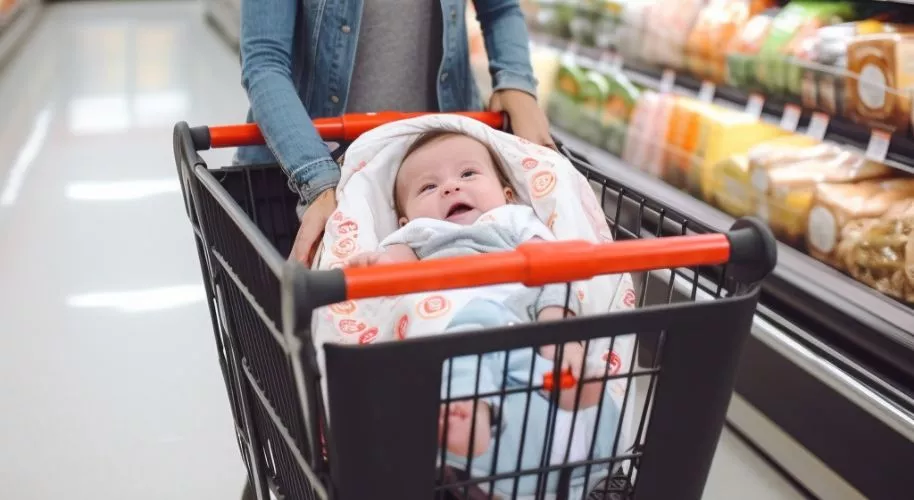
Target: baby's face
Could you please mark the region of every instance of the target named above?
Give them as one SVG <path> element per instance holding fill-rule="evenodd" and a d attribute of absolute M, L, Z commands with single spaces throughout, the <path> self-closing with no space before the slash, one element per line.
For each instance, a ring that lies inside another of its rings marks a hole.
<path fill-rule="evenodd" d="M 486 147 L 475 139 L 461 135 L 451 135 L 434 141 L 414 151 L 402 164 L 396 178 L 396 193 L 405 217 L 401 217 L 400 224 L 421 217 L 445 220 L 459 224 L 472 224 L 485 212 L 506 204 L 512 197 L 511 189 L 502 185 L 493 162 Z"/>

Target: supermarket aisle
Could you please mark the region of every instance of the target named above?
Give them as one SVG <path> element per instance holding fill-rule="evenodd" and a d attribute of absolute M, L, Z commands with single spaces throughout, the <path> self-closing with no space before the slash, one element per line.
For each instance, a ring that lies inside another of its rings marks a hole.
<path fill-rule="evenodd" d="M 243 475 L 215 351 L 190 229 L 182 207 L 171 149 L 171 127 L 181 118 L 199 124 L 234 122 L 244 117 L 245 97 L 238 83 L 237 58 L 205 29 L 200 8 L 194 3 L 81 3 L 50 6 L 34 36 L 0 76 L 0 232 L 3 236 L 0 264 L 0 391 L 5 397 L 0 424 L 0 479 L 5 499 L 232 499 L 241 492 Z"/>
<path fill-rule="evenodd" d="M 231 123 L 243 117 L 246 99 L 238 83 L 237 57 L 205 26 L 197 3 L 171 2 L 58 4 L 50 8 L 34 36 L 16 59 L 0 73 L 0 207 L 0 233 L 3 237 L 0 278 L 0 391 L 5 398 L 0 425 L 0 478 L 4 498 L 41 499 L 232 499 L 240 492 L 243 476 L 218 366 L 195 253 L 176 182 L 171 149 L 171 126 L 180 119 L 197 124 Z M 786 483 L 729 433 L 725 433 L 713 468 L 707 499 L 799 499 Z M 229 160 L 227 152 L 208 155 L 217 162 Z"/>

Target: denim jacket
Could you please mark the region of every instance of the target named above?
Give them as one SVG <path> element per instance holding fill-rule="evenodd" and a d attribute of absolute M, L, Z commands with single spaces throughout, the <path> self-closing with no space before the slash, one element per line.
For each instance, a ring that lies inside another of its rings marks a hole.
<path fill-rule="evenodd" d="M 279 162 L 289 177 L 289 185 L 307 204 L 323 191 L 336 185 L 340 177 L 339 166 L 330 159 L 328 146 L 322 141 L 311 123 L 312 118 L 339 116 L 345 112 L 349 85 L 354 65 L 363 0 L 242 0 L 241 33 L 242 82 L 251 104 L 246 121 L 259 123 L 268 147 L 260 146 L 238 148 L 235 164 L 262 164 Z M 494 89 L 519 89 L 535 95 L 536 81 L 532 72 L 525 21 L 517 0 L 473 0 L 484 37 Z M 481 110 L 482 102 L 470 66 L 465 12 L 466 0 L 440 0 L 444 17 L 443 36 L 443 58 L 438 73 L 438 96 L 439 112 Z"/>

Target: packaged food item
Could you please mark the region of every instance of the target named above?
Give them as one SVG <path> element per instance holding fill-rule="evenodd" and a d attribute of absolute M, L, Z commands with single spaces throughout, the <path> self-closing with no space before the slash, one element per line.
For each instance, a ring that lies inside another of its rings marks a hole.
<path fill-rule="evenodd" d="M 856 220 L 846 225 L 842 231 L 841 240 L 836 250 L 836 257 L 851 276 L 885 294 L 909 303 L 914 303 L 914 200 L 906 200 L 892 205 L 881 217 Z"/>
<path fill-rule="evenodd" d="M 801 84 L 801 72 L 792 62 L 793 57 L 808 48 L 807 42 L 820 27 L 837 23 L 854 16 L 853 4 L 849 2 L 807 1 L 794 0 L 787 4 L 778 14 L 773 21 L 771 30 L 760 51 L 755 70 L 757 79 L 763 90 L 769 94 L 787 95 L 792 87 L 798 94 Z"/>
<path fill-rule="evenodd" d="M 610 91 L 610 83 L 608 78 L 598 71 L 588 70 L 583 74 L 578 101 L 579 108 L 576 119 L 567 129 L 582 139 L 594 145 L 602 146 L 603 140 L 602 113 Z"/>
<path fill-rule="evenodd" d="M 600 13 L 598 9 L 598 0 L 578 0 L 574 2 L 570 2 L 573 12 L 570 20 L 569 27 L 571 39 L 583 46 L 589 47 L 593 47 L 595 43 L 596 28 L 595 23 L 599 18 Z"/>
<path fill-rule="evenodd" d="M 639 95 L 631 114 L 625 139 L 625 145 L 623 149 L 622 156 L 625 162 L 642 170 L 646 170 L 649 146 L 648 135 L 649 130 L 656 128 L 661 106 L 661 95 L 654 91 L 648 90 Z"/>
<path fill-rule="evenodd" d="M 646 59 L 654 64 L 679 70 L 685 68 L 685 45 L 699 12 L 707 0 L 657 0 L 649 21 L 644 25 L 648 35 L 644 41 Z"/>
<path fill-rule="evenodd" d="M 629 3 L 622 0 L 597 0 L 598 6 L 598 13 L 594 21 L 594 43 L 597 48 L 604 50 L 619 49 L 621 45 L 620 41 L 623 34 L 623 20 L 622 15 L 625 4 Z"/>
<path fill-rule="evenodd" d="M 584 83 L 587 78 L 586 70 L 580 67 L 573 56 L 566 54 L 562 59 L 556 75 L 556 83 L 547 105 L 547 115 L 554 124 L 561 128 L 572 130 L 577 122 L 580 112 L 579 103 Z"/>
<path fill-rule="evenodd" d="M 538 11 L 538 25 L 544 27 L 546 32 L 551 35 L 563 39 L 567 39 L 571 37 L 571 22 L 574 16 L 575 10 L 573 4 L 578 3 L 574 0 L 540 0 Z"/>
<path fill-rule="evenodd" d="M 770 8 L 752 17 L 732 40 L 726 50 L 727 72 L 726 82 L 733 86 L 749 90 L 753 89 L 758 86 L 755 79 L 755 62 L 763 44 L 771 28 L 773 20 L 780 10 L 779 8 Z"/>
<path fill-rule="evenodd" d="M 623 72 L 611 72 L 606 75 L 609 85 L 609 91 L 603 106 L 600 118 L 604 140 L 601 145 L 608 151 L 616 155 L 621 155 L 625 146 L 629 125 L 635 105 L 641 92 L 628 78 Z"/>
<path fill-rule="evenodd" d="M 626 0 L 622 8 L 621 17 L 621 24 L 618 29 L 618 49 L 627 61 L 640 62 L 647 60 L 646 41 L 649 37 L 646 26 L 649 18 L 655 9 L 655 3 L 659 0 Z"/>
<path fill-rule="evenodd" d="M 854 221 L 882 217 L 897 201 L 914 200 L 914 178 L 900 178 L 886 180 L 868 181 L 846 184 L 819 184 L 816 188 L 814 198 L 807 222 L 806 240 L 808 254 L 837 268 L 845 270 L 843 262 L 836 258 L 836 251 L 844 228 Z"/>
<path fill-rule="evenodd" d="M 750 188 L 749 159 L 747 155 L 743 154 L 729 157 L 719 162 L 714 166 L 712 178 L 712 188 L 705 200 L 732 216 L 738 218 L 755 214 L 754 194 Z"/>
<path fill-rule="evenodd" d="M 914 67 L 910 64 L 914 59 L 914 34 L 886 33 L 860 36 L 854 39 L 848 46 L 848 68 L 850 75 L 846 78 L 848 116 L 857 122 L 891 131 L 907 132 L 910 128 L 911 112 L 911 93 L 914 86 Z"/>
<path fill-rule="evenodd" d="M 662 178 L 665 164 L 666 152 L 668 147 L 666 139 L 672 122 L 671 117 L 677 103 L 682 97 L 662 93 L 659 97 L 659 105 L 656 113 L 648 128 L 644 130 L 643 140 L 647 145 L 647 150 L 644 168 L 649 174 L 658 178 Z"/>
<path fill-rule="evenodd" d="M 792 245 L 801 246 L 804 240 L 808 217 L 816 187 L 822 183 L 844 183 L 888 177 L 894 173 L 890 167 L 864 159 L 862 154 L 828 143 L 824 143 L 812 147 L 789 152 L 775 151 L 762 161 L 752 160 L 754 151 L 750 153 L 750 179 L 756 198 L 756 214 L 768 223 L 780 240 Z"/>

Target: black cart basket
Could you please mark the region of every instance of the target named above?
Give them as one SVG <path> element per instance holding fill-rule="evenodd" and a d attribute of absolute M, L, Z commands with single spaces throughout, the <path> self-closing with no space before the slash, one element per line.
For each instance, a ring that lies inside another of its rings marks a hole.
<path fill-rule="evenodd" d="M 565 241 L 525 245 L 514 251 L 396 265 L 314 271 L 288 258 L 298 226 L 297 196 L 288 189 L 286 177 L 277 165 L 208 168 L 199 151 L 264 142 L 256 125 L 192 128 L 182 121 L 174 129 L 174 152 L 187 212 L 194 231 L 218 351 L 242 456 L 248 471 L 250 498 L 318 499 L 545 498 L 574 498 L 700 499 L 726 414 L 742 346 L 749 332 L 762 279 L 774 268 L 777 247 L 769 231 L 757 221 L 742 218 L 726 235 L 715 232 L 599 173 L 583 158 L 559 145 L 560 150 L 590 182 L 604 211 L 615 242 L 599 245 Z M 620 371 L 605 354 L 606 368 L 599 377 L 557 369 L 538 381 L 531 376 L 526 387 L 470 396 L 474 414 L 483 397 L 538 396 L 550 400 L 545 434 L 520 438 L 551 443 L 559 390 L 578 390 L 584 383 L 638 382 L 638 397 L 624 397 L 620 414 L 633 413 L 634 445 L 622 447 L 616 431 L 611 456 L 593 457 L 594 441 L 586 460 L 554 462 L 544 455 L 532 468 L 517 457 L 511 465 L 497 467 L 499 439 L 491 442 L 496 458 L 485 475 L 470 461 L 460 468 L 447 461 L 440 442 L 440 419 L 458 399 L 442 396 L 443 366 L 457 358 L 581 342 L 586 352 L 592 341 L 614 342 L 618 336 L 635 336 L 635 349 L 647 342 L 656 347 Z M 311 336 L 312 310 L 348 300 L 510 282 L 538 285 L 567 282 L 628 272 L 634 279 L 634 310 L 366 345 L 325 345 L 323 372 Z M 324 139 L 345 145 L 364 131 L 388 121 L 413 115 L 385 112 L 314 121 Z M 495 127 L 503 125 L 500 114 L 467 113 Z M 535 494 L 517 494 L 517 484 L 535 478 Z M 604 476 L 600 482 L 588 481 L 590 474 Z"/>

